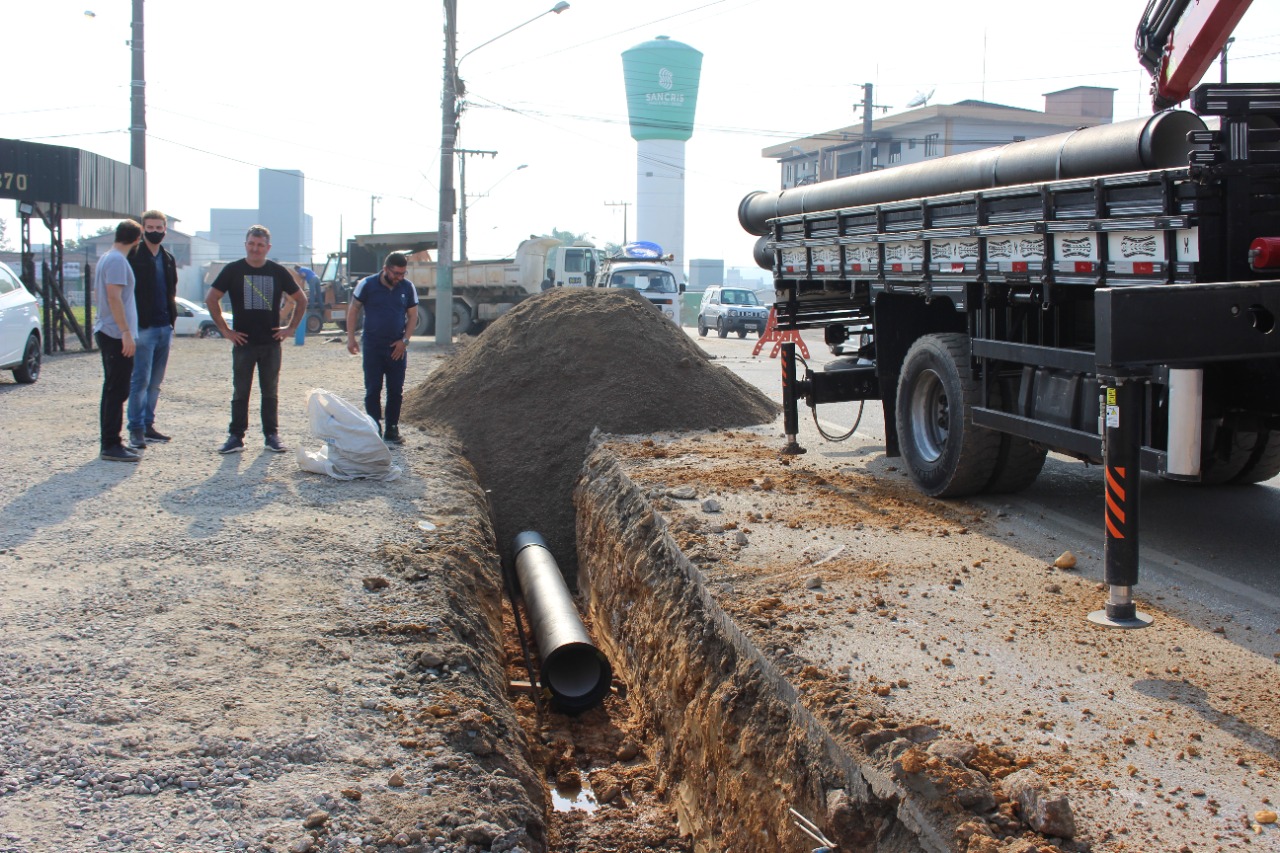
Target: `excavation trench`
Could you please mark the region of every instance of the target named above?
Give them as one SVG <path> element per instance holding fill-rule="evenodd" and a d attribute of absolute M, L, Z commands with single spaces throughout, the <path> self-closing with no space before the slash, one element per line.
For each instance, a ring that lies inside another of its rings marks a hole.
<path fill-rule="evenodd" d="M 718 365 L 638 295 L 623 291 L 553 291 L 521 303 L 406 397 L 405 417 L 424 424 L 441 423 L 458 436 L 489 498 L 498 550 L 510 569 L 517 533 L 533 530 L 541 534 L 582 604 L 586 623 L 614 666 L 616 688 L 600 707 L 575 717 L 547 714 L 537 723 L 530 695 L 516 695 L 535 762 L 547 780 L 549 805 L 548 849 L 585 849 L 583 837 L 594 837 L 602 849 L 809 850 L 814 843 L 794 826 L 790 808 L 813 820 L 842 850 L 953 850 L 892 776 L 841 748 L 797 698 L 797 692 L 712 599 L 702 578 L 672 539 L 646 494 L 630 480 L 602 443 L 605 434 L 641 435 L 673 430 L 719 430 L 773 421 L 778 408 L 758 391 Z M 508 677 L 524 678 L 518 646 L 507 624 Z M 571 807 L 582 788 L 590 789 L 599 807 L 590 813 Z"/>

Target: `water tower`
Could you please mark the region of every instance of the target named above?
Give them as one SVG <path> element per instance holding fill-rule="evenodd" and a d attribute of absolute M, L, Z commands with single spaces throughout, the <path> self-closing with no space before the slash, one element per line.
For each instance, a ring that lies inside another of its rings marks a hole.
<path fill-rule="evenodd" d="M 636 239 L 659 243 L 664 251 L 674 255 L 673 268 L 683 271 L 685 264 L 684 239 L 685 143 L 692 135 L 703 53 L 687 45 L 664 36 L 657 37 L 622 53 L 631 135 L 637 142 L 637 214 Z"/>

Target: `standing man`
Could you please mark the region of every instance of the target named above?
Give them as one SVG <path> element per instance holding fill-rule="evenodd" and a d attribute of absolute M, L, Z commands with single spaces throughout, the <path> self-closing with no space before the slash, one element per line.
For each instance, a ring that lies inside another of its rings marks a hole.
<path fill-rule="evenodd" d="M 393 252 L 387 255 L 382 272 L 361 280 L 355 287 L 347 313 L 348 351 L 353 354 L 361 352 L 355 334 L 361 310 L 365 312 L 362 338 L 364 347 L 363 360 L 366 411 L 379 425 L 379 432 L 387 442 L 398 444 L 402 441 L 398 428 L 407 364 L 407 348 L 412 330 L 416 327 L 418 301 L 415 286 L 406 278 L 407 256 L 400 252 Z M 386 381 L 386 426 L 383 430 L 381 401 L 384 376 Z"/>
<path fill-rule="evenodd" d="M 242 452 L 248 423 L 248 410 L 254 370 L 258 372 L 262 427 L 266 449 L 277 453 L 287 450 L 278 436 L 278 382 L 281 363 L 281 341 L 292 335 L 306 313 L 307 297 L 284 267 L 266 258 L 271 246 L 269 228 L 254 224 L 248 230 L 245 243 L 246 257 L 227 265 L 218 275 L 205 296 L 206 305 L 222 335 L 232 342 L 233 388 L 229 436 L 218 452 L 225 454 Z M 286 293 L 295 305 L 290 326 L 280 327 L 280 308 Z M 234 329 L 229 328 L 222 313 L 220 301 L 224 294 L 229 295 L 233 312 Z"/>
<path fill-rule="evenodd" d="M 136 280 L 135 296 L 139 331 L 136 341 L 136 348 L 127 410 L 128 414 L 129 447 L 142 450 L 147 444 L 167 442 L 171 439 L 154 428 L 159 392 L 166 370 L 177 311 L 176 299 L 177 281 L 176 263 L 173 255 L 161 245 L 167 231 L 167 216 L 154 208 L 142 214 L 144 245 L 128 257 Z"/>
<path fill-rule="evenodd" d="M 95 270 L 94 298 L 100 312 L 94 326 L 95 340 L 101 354 L 104 376 L 100 405 L 100 458 L 104 460 L 136 463 L 141 456 L 123 446 L 121 438 L 124 405 L 129 396 L 130 382 L 134 364 L 135 342 L 138 332 L 138 321 L 134 294 L 136 283 L 127 255 L 134 250 L 141 239 L 142 227 L 134 220 L 124 220 L 117 225 L 112 248 L 98 259 Z"/>

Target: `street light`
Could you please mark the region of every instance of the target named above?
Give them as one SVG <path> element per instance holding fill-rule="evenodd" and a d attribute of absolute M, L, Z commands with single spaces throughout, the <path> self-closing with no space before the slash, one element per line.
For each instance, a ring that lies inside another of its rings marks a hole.
<path fill-rule="evenodd" d="M 458 77 L 458 66 L 461 60 L 456 58 L 456 41 L 457 27 L 456 16 L 457 0 L 443 0 L 446 36 L 442 101 L 442 135 L 440 157 L 440 183 L 437 282 L 435 337 L 437 345 L 449 345 L 452 341 L 453 244 L 453 219 L 456 203 L 453 179 L 453 163 L 458 132 L 458 99 L 461 82 Z M 570 6 L 562 0 L 551 8 L 467 51 L 462 58 L 548 14 L 560 14 Z"/>

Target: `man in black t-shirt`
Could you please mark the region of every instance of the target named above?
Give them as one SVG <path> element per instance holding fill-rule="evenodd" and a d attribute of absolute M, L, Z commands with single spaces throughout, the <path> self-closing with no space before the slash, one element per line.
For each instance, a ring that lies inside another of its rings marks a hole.
<path fill-rule="evenodd" d="M 244 436 L 248 426 L 248 408 L 255 366 L 258 372 L 264 445 L 269 451 L 282 452 L 286 450 L 278 435 L 278 381 L 281 362 L 281 341 L 292 336 L 305 312 L 307 297 L 284 267 L 266 258 L 270 248 L 270 232 L 265 226 L 255 225 L 248 230 L 245 243 L 246 257 L 223 268 L 206 294 L 206 305 L 222 335 L 232 342 L 233 391 L 228 439 L 218 450 L 224 455 L 244 450 Z M 289 326 L 280 326 L 280 307 L 286 294 L 296 305 Z M 229 328 L 221 311 L 221 298 L 225 293 L 231 301 L 234 328 Z"/>

